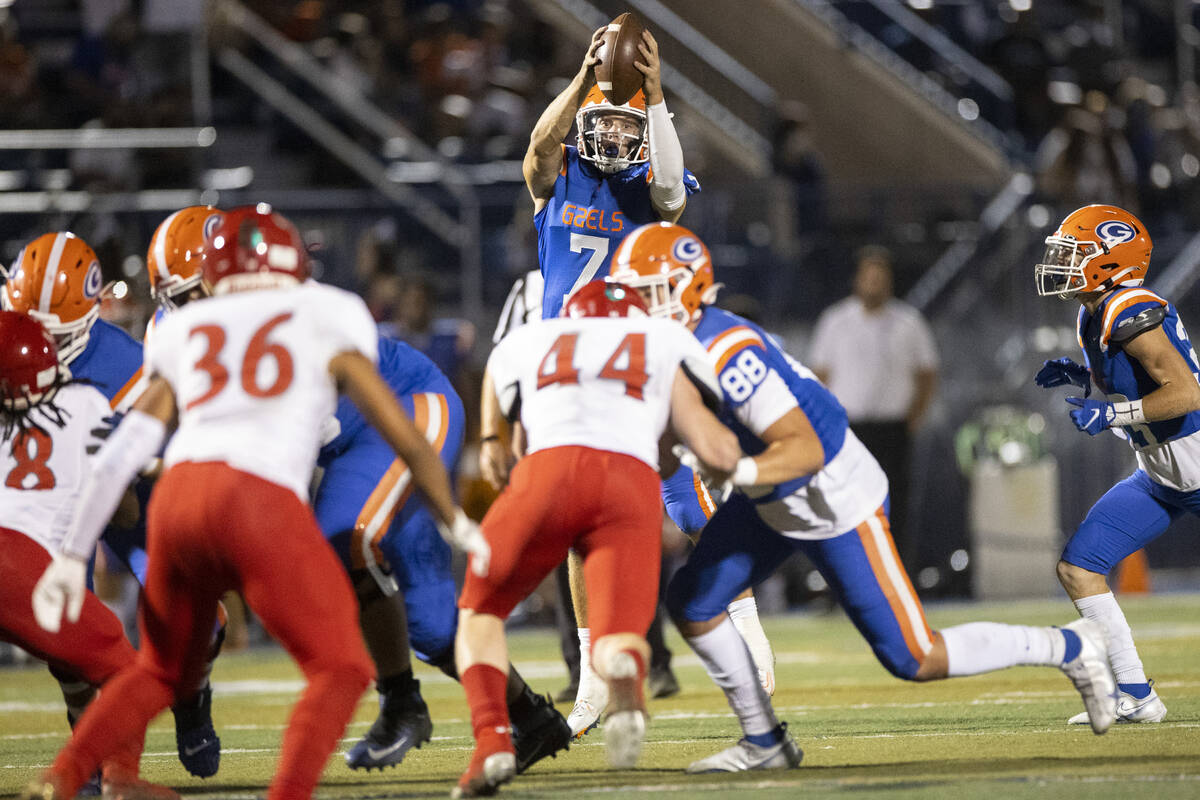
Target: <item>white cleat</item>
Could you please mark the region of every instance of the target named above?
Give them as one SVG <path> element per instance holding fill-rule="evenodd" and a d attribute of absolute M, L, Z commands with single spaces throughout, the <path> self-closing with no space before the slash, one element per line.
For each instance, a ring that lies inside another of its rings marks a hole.
<path fill-rule="evenodd" d="M 1137 698 L 1122 691 L 1117 705 L 1116 724 L 1143 723 L 1155 723 L 1160 722 L 1168 715 L 1165 705 L 1155 691 L 1151 689 L 1150 694 L 1143 698 Z M 1068 720 L 1068 724 L 1088 724 L 1090 720 L 1087 712 L 1082 712 L 1073 716 Z"/>
<path fill-rule="evenodd" d="M 1071 630 L 1079 636 L 1082 646 L 1077 656 L 1069 662 L 1063 664 L 1060 668 L 1072 681 L 1084 701 L 1087 719 L 1096 735 L 1104 734 L 1116 719 L 1119 693 L 1108 659 L 1108 642 L 1106 633 L 1100 625 L 1086 618 L 1081 618 L 1062 627 Z"/>
<path fill-rule="evenodd" d="M 645 701 L 636 661 L 628 652 L 622 652 L 613 657 L 609 673 L 609 693 L 613 710 L 608 714 L 604 727 L 604 736 L 609 762 L 615 769 L 630 769 L 634 767 L 642 749 L 646 731 Z"/>
<path fill-rule="evenodd" d="M 803 756 L 803 752 L 787 732 L 785 723 L 784 730 L 784 738 L 780 743 L 770 747 L 760 747 L 743 738 L 734 746 L 691 764 L 685 771 L 692 774 L 700 773 L 731 772 L 772 769 L 787 769 L 800 767 Z"/>
<path fill-rule="evenodd" d="M 580 738 L 597 725 L 600 716 L 608 705 L 608 690 L 607 685 L 597 677 L 587 685 L 581 682 L 580 690 L 573 708 L 567 718 L 567 722 L 571 730 L 572 737 L 576 739 Z"/>

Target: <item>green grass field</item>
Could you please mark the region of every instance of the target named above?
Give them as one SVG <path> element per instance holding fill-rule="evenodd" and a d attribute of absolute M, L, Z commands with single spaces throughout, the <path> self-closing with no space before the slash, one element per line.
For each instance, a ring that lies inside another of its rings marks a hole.
<path fill-rule="evenodd" d="M 619 772 L 608 770 L 600 730 L 554 760 L 545 760 L 501 791 L 507 797 L 551 798 L 669 793 L 672 797 L 822 797 L 847 794 L 904 798 L 1003 798 L 1200 797 L 1200 595 L 1163 595 L 1124 600 L 1145 663 L 1171 713 L 1163 724 L 1115 727 L 1102 738 L 1064 721 L 1082 706 L 1068 680 L 1054 669 L 1026 668 L 924 685 L 906 684 L 887 675 L 843 615 L 769 617 L 763 622 L 778 654 L 776 707 L 806 753 L 800 770 L 728 775 L 686 776 L 681 770 L 693 760 L 730 745 L 739 733 L 723 697 L 679 638 L 670 639 L 683 693 L 651 704 L 652 722 L 638 769 Z M 207 782 L 188 777 L 176 760 L 170 716 L 160 717 L 148 731 L 144 775 L 196 798 L 255 798 L 263 795 L 276 758 L 280 734 L 300 682 L 297 671 L 281 651 L 267 649 L 221 657 L 216 669 L 214 713 L 224 749 L 220 774 Z M 467 762 L 472 744 L 461 688 L 422 666 L 419 674 L 434 717 L 434 740 L 409 756 L 400 768 L 367 774 L 347 770 L 339 753 L 327 767 L 320 798 L 394 798 L 445 797 Z M 0 793 L 14 793 L 48 763 L 65 737 L 66 724 L 56 683 L 43 668 L 0 670 Z M 935 628 L 977 619 L 1052 625 L 1075 617 L 1069 601 L 936 605 L 926 609 Z M 514 660 L 537 690 L 556 691 L 566 680 L 551 631 L 517 632 L 510 640 Z M 363 733 L 375 715 L 374 691 L 364 697 L 341 752 Z"/>

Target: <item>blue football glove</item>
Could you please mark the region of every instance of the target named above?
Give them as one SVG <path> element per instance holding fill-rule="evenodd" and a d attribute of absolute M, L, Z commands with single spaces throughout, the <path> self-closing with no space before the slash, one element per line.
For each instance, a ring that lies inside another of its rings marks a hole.
<path fill-rule="evenodd" d="M 1042 367 L 1035 376 L 1035 382 L 1039 387 L 1048 388 L 1069 384 L 1077 386 L 1083 389 L 1085 398 L 1089 396 L 1091 391 L 1091 377 L 1088 368 L 1075 362 L 1068 358 L 1064 357 L 1059 359 L 1045 361 Z"/>
<path fill-rule="evenodd" d="M 1069 413 L 1077 429 L 1094 436 L 1111 427 L 1116 417 L 1116 413 L 1113 404 L 1107 402 L 1077 397 L 1067 397 L 1066 402 L 1071 405 L 1078 407 Z"/>

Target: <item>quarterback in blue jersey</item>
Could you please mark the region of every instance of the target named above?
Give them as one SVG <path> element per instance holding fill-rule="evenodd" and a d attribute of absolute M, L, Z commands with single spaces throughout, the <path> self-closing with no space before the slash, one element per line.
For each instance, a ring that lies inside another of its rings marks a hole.
<path fill-rule="evenodd" d="M 94 251 L 80 238 L 69 232 L 46 233 L 27 244 L 16 257 L 0 296 L 2 308 L 27 313 L 40 321 L 58 342 L 60 358 L 74 379 L 88 381 L 108 399 L 114 415 L 108 421 L 114 425 L 142 392 L 142 345 L 116 326 L 99 318 L 102 273 Z M 173 708 L 179 759 L 191 775 L 210 777 L 219 769 L 220 741 L 213 728 L 211 716 L 211 687 L 206 674 L 195 695 L 179 701 Z M 128 526 L 116 520 L 106 528 L 103 540 L 109 551 L 125 563 L 141 584 L 145 577 L 145 505 L 149 492 L 149 483 L 139 486 L 137 515 L 130 513 Z M 96 690 L 71 676 L 58 675 L 68 706 L 68 717 L 73 723 Z"/>
<path fill-rule="evenodd" d="M 1153 245 L 1142 223 L 1129 212 L 1112 206 L 1090 205 L 1070 213 L 1046 242 L 1045 256 L 1035 269 L 1039 295 L 1078 299 L 1080 305 L 1077 329 L 1084 365 L 1065 358 L 1045 362 L 1035 379 L 1042 388 L 1071 384 L 1083 389 L 1083 397 L 1067 397 L 1074 425 L 1091 436 L 1107 429 L 1127 440 L 1135 453 L 1138 469 L 1099 499 L 1067 543 L 1058 566 L 1058 577 L 1082 616 L 1105 626 L 1110 638 L 1110 660 L 1120 688 L 1118 719 L 1124 722 L 1160 722 L 1167 710 L 1146 676 L 1127 621 L 1108 586 L 1106 576 L 1121 560 L 1160 536 L 1172 520 L 1186 512 L 1200 514 L 1200 361 L 1174 305 L 1143 285 Z M 1103 400 L 1091 396 L 1093 385 L 1106 395 Z M 1087 723 L 1086 715 L 1075 715 L 1070 723 Z"/>
<path fill-rule="evenodd" d="M 608 100 L 595 83 L 594 68 L 604 28 L 596 31 L 578 73 L 544 111 L 534 127 L 523 164 L 523 175 L 534 202 L 540 268 L 544 278 L 543 318 L 557 317 L 566 297 L 577 288 L 606 273 L 611 251 L 635 226 L 661 219 L 674 222 L 682 214 L 689 194 L 699 191 L 699 183 L 684 167 L 682 150 L 663 97 L 657 42 L 647 30 L 639 47 L 643 61 L 636 65 L 645 75 L 643 87 L 629 102 L 617 106 Z M 574 120 L 577 127 L 576 147 L 563 144 Z"/>
<path fill-rule="evenodd" d="M 721 489 L 709 497 L 729 495 L 703 527 L 696 548 L 668 586 L 667 605 L 679 629 L 726 695 L 746 734 L 738 744 L 689 766 L 691 773 L 798 767 L 802 754 L 772 710 L 748 650 L 725 610 L 731 599 L 766 578 L 797 550 L 813 561 L 882 664 L 896 677 L 919 681 L 973 674 L 1021 664 L 1057 666 L 1071 678 L 1092 715 L 1093 730 L 1102 734 L 1115 717 L 1116 691 L 1102 628 L 1085 619 L 1060 629 L 977 622 L 936 631 L 930 628 L 892 542 L 887 515 L 888 485 L 882 469 L 849 428 L 844 409 L 813 373 L 782 350 L 772 337 L 752 322 L 712 306 L 717 289 L 708 248 L 689 230 L 665 222 L 635 229 L 613 255 L 612 278 L 642 291 L 653 316 L 670 317 L 689 327 L 709 351 L 726 400 L 720 418 L 738 435 L 745 456 L 729 476 L 705 476 Z M 676 501 L 689 495 L 680 492 L 668 502 L 668 513 L 686 523 Z M 684 450 L 680 461 L 694 468 L 697 460 Z"/>

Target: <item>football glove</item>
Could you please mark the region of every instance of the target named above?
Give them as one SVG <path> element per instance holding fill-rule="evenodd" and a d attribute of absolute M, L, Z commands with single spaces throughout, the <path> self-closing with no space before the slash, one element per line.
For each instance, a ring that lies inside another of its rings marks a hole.
<path fill-rule="evenodd" d="M 64 610 L 69 623 L 74 623 L 79 620 L 85 596 L 87 562 L 69 555 L 60 554 L 55 556 L 36 585 L 32 597 L 33 610 L 39 626 L 48 632 L 56 633 L 60 630 Z"/>
<path fill-rule="evenodd" d="M 1112 403 L 1077 397 L 1067 397 L 1066 402 L 1076 408 L 1068 412 L 1077 429 L 1094 436 L 1111 427 L 1116 419 L 1116 410 Z"/>
<path fill-rule="evenodd" d="M 1089 396 L 1091 391 L 1091 376 L 1088 368 L 1073 361 L 1069 358 L 1064 357 L 1059 359 L 1045 361 L 1042 367 L 1035 376 L 1035 382 L 1039 387 L 1048 388 L 1070 384 L 1083 388 L 1085 398 Z"/>
<path fill-rule="evenodd" d="M 447 526 L 439 521 L 438 526 L 443 538 L 455 548 L 470 556 L 470 568 L 479 577 L 486 577 L 489 571 L 491 551 L 489 544 L 483 535 L 478 524 L 472 520 L 460 509 L 456 509 L 456 515 L 451 525 Z"/>

